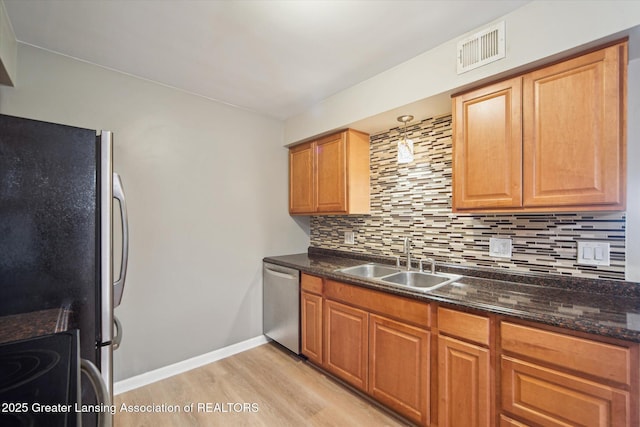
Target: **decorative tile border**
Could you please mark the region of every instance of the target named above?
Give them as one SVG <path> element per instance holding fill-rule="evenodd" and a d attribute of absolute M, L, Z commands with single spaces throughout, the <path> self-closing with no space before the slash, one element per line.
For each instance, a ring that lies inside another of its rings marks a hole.
<path fill-rule="evenodd" d="M 451 114 L 427 119 L 408 127 L 408 136 L 414 141 L 415 159 L 413 163 L 402 165 L 396 164 L 396 145 L 401 134 L 399 127 L 371 137 L 371 214 L 354 216 L 311 216 L 311 246 L 382 256 L 402 256 L 402 239 L 409 236 L 413 243 L 413 259 L 431 257 L 437 261 L 473 267 L 489 267 L 514 271 L 625 280 L 625 213 L 491 214 L 460 214 L 451 212 L 451 177 L 452 143 Z M 577 240 L 609 241 L 611 245 L 611 263 L 609 267 L 576 265 Z M 489 257 L 489 237 L 507 237 L 512 239 L 512 259 Z M 356 245 L 348 245 L 343 242 L 345 231 L 355 231 Z"/>

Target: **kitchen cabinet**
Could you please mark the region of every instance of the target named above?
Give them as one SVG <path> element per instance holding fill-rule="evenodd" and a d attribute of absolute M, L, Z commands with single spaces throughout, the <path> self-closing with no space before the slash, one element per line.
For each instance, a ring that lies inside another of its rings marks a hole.
<path fill-rule="evenodd" d="M 494 208 L 519 208 L 522 203 L 522 135 L 521 112 L 521 77 L 512 79 L 494 84 L 459 96 L 454 99 L 454 159 L 453 166 L 454 182 L 453 195 L 455 209 Z"/>
<path fill-rule="evenodd" d="M 326 329 L 325 342 L 326 357 L 324 366 L 327 370 L 363 391 L 367 391 L 368 377 L 368 313 L 363 310 L 333 301 L 327 300 L 325 306 L 325 325 Z"/>
<path fill-rule="evenodd" d="M 301 278 L 301 351 L 308 360 L 317 365 L 322 365 L 323 361 L 323 332 L 322 334 L 323 317 L 322 278 L 302 273 Z"/>
<path fill-rule="evenodd" d="M 453 211 L 538 211 L 570 211 L 625 210 L 626 154 L 626 79 L 627 43 L 623 42 L 465 93 L 454 97 Z"/>
<path fill-rule="evenodd" d="M 549 426 L 581 425 L 586 426 L 627 426 L 638 425 L 638 361 L 637 346 L 607 343 L 524 325 L 503 321 L 500 326 L 501 344 L 500 369 L 501 383 L 501 408 L 505 419 L 519 419 L 526 423 Z"/>
<path fill-rule="evenodd" d="M 289 153 L 289 210 L 291 214 L 311 212 L 315 210 L 315 169 L 314 165 L 315 161 L 315 143 L 306 143 L 290 148 Z"/>
<path fill-rule="evenodd" d="M 325 279 L 323 304 L 324 314 L 324 356 L 322 368 L 350 384 L 409 419 L 422 425 L 429 425 L 431 342 L 430 330 L 431 314 L 430 305 L 419 301 Z"/>
<path fill-rule="evenodd" d="M 369 393 L 379 401 L 416 422 L 425 424 L 428 412 L 428 392 L 430 340 L 430 335 L 429 331 L 370 313 L 369 334 L 370 355 L 369 360 Z"/>
<path fill-rule="evenodd" d="M 309 361 L 418 425 L 481 427 L 497 425 L 503 427 L 572 425 L 626 427 L 640 425 L 640 346 L 636 343 L 520 320 L 476 310 L 464 311 L 449 305 L 406 297 L 303 273 L 301 277 L 302 309 L 301 328 L 303 353 Z"/>
<path fill-rule="evenodd" d="M 516 421 L 510 418 L 503 415 L 501 415 L 500 418 L 500 427 L 530 427 L 522 423 Z"/>
<path fill-rule="evenodd" d="M 352 129 L 344 131 L 291 147 L 289 151 L 289 212 L 293 215 L 311 214 L 315 215 L 330 214 L 365 214 L 370 212 L 369 163 L 369 135 Z"/>
<path fill-rule="evenodd" d="M 490 323 L 487 317 L 457 311 L 439 307 L 437 316 L 439 329 L 438 344 L 439 427 L 467 426 L 472 427 L 488 427 L 492 425 L 492 388 L 490 360 Z"/>

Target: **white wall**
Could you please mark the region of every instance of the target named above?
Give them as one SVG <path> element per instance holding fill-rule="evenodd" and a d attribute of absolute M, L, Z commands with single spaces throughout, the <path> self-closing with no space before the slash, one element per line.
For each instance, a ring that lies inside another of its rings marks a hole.
<path fill-rule="evenodd" d="M 627 121 L 628 125 L 627 160 L 627 213 L 626 236 L 626 278 L 630 281 L 640 282 L 640 170 L 639 166 L 640 156 L 640 58 L 629 62 L 628 73 L 628 102 Z"/>
<path fill-rule="evenodd" d="M 14 85 L 16 80 L 16 60 L 17 44 L 13 30 L 3 0 L 0 0 L 0 84 L 10 85 Z"/>
<path fill-rule="evenodd" d="M 640 25 L 640 1 L 580 0 L 564 0 L 560 1 L 533 1 L 505 16 L 507 44 L 506 58 L 460 75 L 456 74 L 456 38 L 324 100 L 303 113 L 285 121 L 285 143 L 289 144 L 332 130 L 355 125 L 359 129 L 374 133 L 397 126 L 395 119 L 400 113 L 397 108 L 412 104 L 412 110 L 403 110 L 401 114 L 411 114 L 418 118 L 432 117 L 423 114 L 419 109 L 429 110 L 430 100 L 441 106 L 443 95 L 486 79 L 495 79 L 497 75 L 570 51 L 583 48 L 594 42 Z M 378 126 L 370 119 L 376 115 Z M 441 115 L 449 110 L 434 112 Z M 367 126 L 361 126 L 365 120 Z"/>
<path fill-rule="evenodd" d="M 115 310 L 124 325 L 124 337 L 121 348 L 115 353 L 115 379 L 119 380 L 239 342 L 262 334 L 261 260 L 264 256 L 307 251 L 308 228 L 295 222 L 287 213 L 287 152 L 283 145 L 283 123 L 202 98 L 28 46 L 19 43 L 18 56 L 19 85 L 15 88 L 0 87 L 0 113 L 96 129 L 113 130 L 115 138 L 115 169 L 121 174 L 128 199 L 131 235 L 129 273 L 122 306 Z"/>
<path fill-rule="evenodd" d="M 591 0 L 538 1 L 530 3 L 506 15 L 507 53 L 504 59 L 460 75 L 456 74 L 455 55 L 457 38 L 330 97 L 301 114 L 285 121 L 285 143 L 289 144 L 339 128 L 352 127 L 373 133 L 380 132 L 397 126 L 396 117 L 402 114 L 413 114 L 418 120 L 450 111 L 449 94 L 455 91 L 543 62 L 611 40 L 626 36 L 630 36 L 629 49 L 630 55 L 628 93 L 628 162 L 626 258 L 626 279 L 640 282 L 640 197 L 636 190 L 640 185 L 640 171 L 637 166 L 640 155 L 640 125 L 637 119 L 640 113 L 638 95 L 640 91 L 640 0 Z"/>

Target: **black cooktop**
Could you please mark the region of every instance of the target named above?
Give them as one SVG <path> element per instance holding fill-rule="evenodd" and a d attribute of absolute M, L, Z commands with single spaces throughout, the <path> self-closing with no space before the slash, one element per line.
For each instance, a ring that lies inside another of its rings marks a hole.
<path fill-rule="evenodd" d="M 55 334 L 8 343 L 0 344 L 0 426 L 7 427 L 19 426 L 24 427 L 74 427 L 78 425 L 76 407 L 78 403 L 79 355 L 79 341 L 77 329 Z"/>

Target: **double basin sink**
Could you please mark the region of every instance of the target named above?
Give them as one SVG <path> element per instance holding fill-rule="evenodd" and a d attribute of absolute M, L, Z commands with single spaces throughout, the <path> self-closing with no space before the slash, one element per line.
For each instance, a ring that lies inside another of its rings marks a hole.
<path fill-rule="evenodd" d="M 444 273 L 431 273 L 416 271 L 401 270 L 390 266 L 372 263 L 369 263 L 336 270 L 338 272 L 356 277 L 379 281 L 391 285 L 428 292 L 448 284 L 457 280 L 463 276 Z"/>

